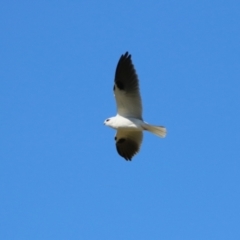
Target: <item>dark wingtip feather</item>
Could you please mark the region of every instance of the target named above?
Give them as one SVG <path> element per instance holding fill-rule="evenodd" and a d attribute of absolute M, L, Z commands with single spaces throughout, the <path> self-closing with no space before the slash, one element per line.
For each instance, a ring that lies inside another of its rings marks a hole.
<path fill-rule="evenodd" d="M 116 143 L 116 147 L 118 154 L 124 158 L 125 160 L 130 161 L 131 161 L 133 156 L 137 153 L 139 148 L 136 144 L 136 143 L 130 140 L 131 139 L 120 138 L 119 140 L 115 139 Z M 124 149 L 122 148 L 122 144 L 123 144 L 127 143 L 125 142 L 128 141 L 127 147 L 134 147 L 133 151 L 130 150 L 132 149 Z"/>
<path fill-rule="evenodd" d="M 123 55 L 120 57 L 125 58 L 131 58 L 131 53 L 130 55 L 128 51 L 127 50 L 125 54 L 121 54 Z"/>

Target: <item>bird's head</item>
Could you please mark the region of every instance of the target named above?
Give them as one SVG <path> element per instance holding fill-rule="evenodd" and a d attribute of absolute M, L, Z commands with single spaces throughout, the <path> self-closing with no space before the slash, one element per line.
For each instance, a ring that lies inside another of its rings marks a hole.
<path fill-rule="evenodd" d="M 108 118 L 104 121 L 104 125 L 111 127 L 113 127 L 114 121 L 114 117 L 110 118 Z"/>

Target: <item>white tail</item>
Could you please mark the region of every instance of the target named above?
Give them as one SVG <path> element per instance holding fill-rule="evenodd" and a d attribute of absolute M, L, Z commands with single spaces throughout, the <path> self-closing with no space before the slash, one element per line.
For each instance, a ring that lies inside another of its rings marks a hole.
<path fill-rule="evenodd" d="M 145 123 L 144 125 L 144 129 L 160 137 L 164 138 L 166 136 L 166 132 L 167 132 L 166 128 L 162 126 L 158 126 L 152 125 Z"/>

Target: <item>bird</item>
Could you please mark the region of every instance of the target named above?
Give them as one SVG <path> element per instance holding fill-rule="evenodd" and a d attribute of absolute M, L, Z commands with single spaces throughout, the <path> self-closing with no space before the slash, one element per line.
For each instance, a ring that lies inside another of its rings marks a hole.
<path fill-rule="evenodd" d="M 133 64 L 131 56 L 127 51 L 125 54 L 122 54 L 118 62 L 115 72 L 115 76 L 113 88 L 115 98 L 117 107 L 117 115 L 113 117 L 108 118 L 104 121 L 104 125 L 117 130 L 116 134 L 114 138 L 118 154 L 126 160 L 131 161 L 133 157 L 139 152 L 142 143 L 143 137 L 143 131 L 148 131 L 162 138 L 166 136 L 167 129 L 163 126 L 158 126 L 149 124 L 143 120 L 142 113 L 142 102 L 140 92 L 139 82 L 137 73 Z"/>

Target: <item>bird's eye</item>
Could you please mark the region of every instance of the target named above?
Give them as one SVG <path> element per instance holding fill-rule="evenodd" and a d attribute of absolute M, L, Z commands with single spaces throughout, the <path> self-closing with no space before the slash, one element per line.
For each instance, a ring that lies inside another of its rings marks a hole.
<path fill-rule="evenodd" d="M 107 122 L 111 119 L 107 119 L 106 122 Z"/>

